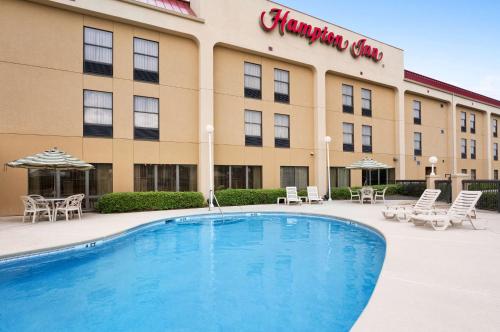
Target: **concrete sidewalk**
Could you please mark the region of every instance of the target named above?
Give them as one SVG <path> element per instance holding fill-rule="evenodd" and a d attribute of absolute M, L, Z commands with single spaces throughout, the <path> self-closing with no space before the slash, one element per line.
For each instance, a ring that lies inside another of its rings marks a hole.
<path fill-rule="evenodd" d="M 387 243 L 386 259 L 375 291 L 367 307 L 352 331 L 500 331 L 500 213 L 478 212 L 477 225 L 487 229 L 475 231 L 467 224 L 461 227 L 453 227 L 443 232 L 438 232 L 429 227 L 416 227 L 410 224 L 387 221 L 383 219 L 381 213 L 382 205 L 360 205 L 346 201 L 337 201 L 320 205 L 284 206 L 271 205 L 224 208 L 226 212 L 284 211 L 288 212 L 315 213 L 352 219 L 376 228 L 385 236 Z M 19 217 L 0 218 L 0 257 L 89 242 L 122 232 L 133 227 L 156 220 L 179 216 L 208 213 L 207 209 L 196 209 L 107 215 L 86 214 L 81 223 L 77 219 L 72 221 L 42 222 L 35 224 L 21 223 Z M 388 204 L 397 204 L 392 201 Z"/>

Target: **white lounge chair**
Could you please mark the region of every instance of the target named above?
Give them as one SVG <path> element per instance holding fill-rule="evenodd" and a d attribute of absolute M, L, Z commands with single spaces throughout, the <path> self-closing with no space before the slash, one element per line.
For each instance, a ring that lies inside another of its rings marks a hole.
<path fill-rule="evenodd" d="M 426 189 L 416 203 L 416 204 L 409 206 L 400 205 L 396 206 L 386 206 L 382 212 L 383 216 L 387 219 L 394 219 L 396 218 L 400 221 L 408 221 L 411 214 L 419 214 L 426 213 L 432 210 L 437 199 L 441 193 L 441 190 L 437 189 Z"/>
<path fill-rule="evenodd" d="M 30 214 L 32 214 L 32 223 L 36 223 L 36 218 L 38 214 L 47 215 L 50 221 L 52 221 L 52 214 L 48 203 L 38 202 L 33 198 L 28 196 L 20 196 L 24 206 L 23 220 L 23 224 L 25 221 L 25 217 Z"/>
<path fill-rule="evenodd" d="M 323 201 L 319 195 L 318 188 L 315 186 L 308 186 L 307 189 L 308 201 L 310 204 L 315 203 L 323 203 Z"/>
<path fill-rule="evenodd" d="M 415 214 L 411 215 L 411 219 L 416 226 L 422 226 L 428 223 L 436 230 L 446 230 L 450 225 L 461 224 L 465 221 L 469 221 L 474 229 L 477 229 L 472 220 L 472 215 L 476 205 L 482 194 L 480 191 L 461 191 L 446 214 L 438 214 L 440 211 L 432 211 L 431 213 L 423 214 Z"/>
<path fill-rule="evenodd" d="M 302 201 L 298 195 L 296 187 L 286 187 L 286 201 L 287 205 L 292 204 L 290 203 L 301 204 L 302 202 Z"/>
<path fill-rule="evenodd" d="M 73 195 L 67 198 L 63 202 L 57 203 L 54 212 L 54 220 L 57 220 L 58 213 L 63 213 L 66 218 L 68 222 L 70 214 L 72 217 L 74 213 L 78 213 L 79 220 L 81 220 L 82 210 L 81 204 L 85 196 L 84 194 L 76 194 L 78 195 Z"/>
<path fill-rule="evenodd" d="M 385 195 L 388 188 L 389 187 L 386 187 L 382 190 L 376 190 L 375 193 L 374 197 L 374 201 L 376 204 L 378 200 L 379 201 L 382 200 L 385 205 Z"/>
<path fill-rule="evenodd" d="M 359 190 L 353 190 L 350 188 L 348 188 L 349 191 L 351 196 L 350 200 L 353 201 L 354 199 L 358 201 L 359 203 L 361 199 Z"/>

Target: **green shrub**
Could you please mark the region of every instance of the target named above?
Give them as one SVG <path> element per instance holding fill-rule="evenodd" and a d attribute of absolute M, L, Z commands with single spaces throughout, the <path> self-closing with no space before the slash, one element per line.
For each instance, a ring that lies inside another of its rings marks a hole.
<path fill-rule="evenodd" d="M 193 192 L 129 192 L 127 193 L 112 193 L 104 195 L 99 200 L 96 209 L 102 213 L 115 213 L 141 211 L 168 210 L 172 209 L 199 208 L 205 206 L 205 199 L 201 193 Z"/>
<path fill-rule="evenodd" d="M 479 201 L 478 200 L 477 208 L 482 209 L 496 211 L 498 211 L 498 203 L 499 205 L 498 198 L 498 194 L 495 192 L 483 192 L 481 197 Z"/>
<path fill-rule="evenodd" d="M 426 183 L 424 182 L 410 182 L 408 183 L 400 183 L 401 188 L 399 194 L 404 196 L 419 197 L 423 194 L 422 193 L 426 190 Z"/>
<path fill-rule="evenodd" d="M 234 206 L 249 205 L 268 204 L 272 204 L 276 203 L 278 197 L 286 197 L 285 189 L 227 189 L 225 190 L 217 191 L 216 196 L 218 201 L 221 206 Z M 299 191 L 299 195 L 303 194 Z"/>

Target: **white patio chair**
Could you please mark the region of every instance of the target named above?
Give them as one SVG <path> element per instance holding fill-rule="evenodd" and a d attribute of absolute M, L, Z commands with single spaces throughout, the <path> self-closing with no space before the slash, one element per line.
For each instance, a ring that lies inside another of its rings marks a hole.
<path fill-rule="evenodd" d="M 360 197 L 361 205 L 362 203 L 363 205 L 365 200 L 369 200 L 372 205 L 374 201 L 374 199 L 373 194 L 374 196 L 374 192 L 373 188 L 368 188 L 368 187 L 366 188 L 362 188 L 360 192 L 361 199 Z"/>
<path fill-rule="evenodd" d="M 296 187 L 286 187 L 286 197 L 287 195 L 286 201 L 287 205 L 292 204 L 290 203 L 301 204 L 302 202 L 302 201 L 298 195 Z"/>
<path fill-rule="evenodd" d="M 385 195 L 388 188 L 389 187 L 386 187 L 382 190 L 375 190 L 374 201 L 376 203 L 381 200 L 385 205 Z"/>
<path fill-rule="evenodd" d="M 482 194 L 480 191 L 461 191 L 446 214 L 438 214 L 441 212 L 435 210 L 429 213 L 423 214 L 418 214 L 411 215 L 411 219 L 416 226 L 422 226 L 428 223 L 436 230 L 446 230 L 450 225 L 461 224 L 465 221 L 469 221 L 474 229 L 477 229 L 472 220 L 472 213 L 476 205 Z"/>
<path fill-rule="evenodd" d="M 36 218 L 39 213 L 48 215 L 49 221 L 53 221 L 52 216 L 52 214 L 50 208 L 48 204 L 39 204 L 32 198 L 28 196 L 21 196 L 21 199 L 23 203 L 24 207 L 23 220 L 23 224 L 25 221 L 25 217 L 30 214 L 32 214 L 32 223 L 36 223 Z"/>
<path fill-rule="evenodd" d="M 349 191 L 351 196 L 350 200 L 353 201 L 353 199 L 355 199 L 359 202 L 361 201 L 360 192 L 359 190 L 353 190 L 350 188 L 348 188 Z"/>
<path fill-rule="evenodd" d="M 315 186 L 308 186 L 307 189 L 307 195 L 308 201 L 310 204 L 315 203 L 323 203 L 323 201 L 319 195 L 318 188 Z"/>
<path fill-rule="evenodd" d="M 382 212 L 383 216 L 387 219 L 394 219 L 396 218 L 400 221 L 407 221 L 409 220 L 408 216 L 412 214 L 420 214 L 428 212 L 432 210 L 437 199 L 441 193 L 441 190 L 437 189 L 426 189 L 418 200 L 414 205 L 407 206 L 403 205 L 391 206 L 386 206 Z"/>
<path fill-rule="evenodd" d="M 86 196 L 83 194 L 76 194 L 78 195 L 73 195 L 67 198 L 62 202 L 57 203 L 55 208 L 54 215 L 54 220 L 57 220 L 58 213 L 61 213 L 65 215 L 67 222 L 69 219 L 69 215 L 73 216 L 74 212 L 78 214 L 79 220 L 81 220 L 82 210 L 81 206 L 83 199 Z"/>

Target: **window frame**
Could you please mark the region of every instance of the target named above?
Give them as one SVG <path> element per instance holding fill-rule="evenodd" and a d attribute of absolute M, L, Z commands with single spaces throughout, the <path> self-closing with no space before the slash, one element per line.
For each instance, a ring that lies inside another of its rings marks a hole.
<path fill-rule="evenodd" d="M 372 100 L 372 91 L 371 89 L 361 88 L 362 110 L 362 116 L 371 117 L 372 117 L 372 105 L 373 107 Z M 363 107 L 364 106 L 363 103 L 364 101 L 368 101 L 370 106 L 369 107 L 368 109 Z M 369 94 L 369 99 L 364 98 L 363 93 L 364 92 L 368 92 Z"/>
<path fill-rule="evenodd" d="M 160 99 L 155 97 L 151 97 L 138 95 L 133 95 L 133 110 L 134 132 L 134 140 L 159 141 L 160 137 Z M 136 113 L 151 114 L 156 114 L 158 119 L 158 126 L 156 129 L 143 127 L 137 127 L 135 122 L 136 118 Z M 136 97 L 153 99 L 157 100 L 158 110 L 157 108 L 157 113 L 153 113 L 147 112 L 136 111 L 135 106 Z"/>
<path fill-rule="evenodd" d="M 275 113 L 274 116 L 274 126 L 275 132 L 277 127 L 282 128 L 287 128 L 288 135 L 288 139 L 278 138 L 277 139 L 276 134 L 274 135 L 275 143 L 275 148 L 290 148 L 290 126 L 291 124 L 290 119 L 290 115 L 286 114 L 279 113 Z M 287 127 L 283 126 L 280 126 L 276 124 L 276 116 L 286 116 L 288 119 L 288 125 Z"/>
<path fill-rule="evenodd" d="M 362 125 L 362 152 L 365 153 L 372 153 L 373 147 L 373 127 L 370 125 Z M 365 137 L 369 137 L 370 143 L 370 145 L 365 145 L 364 143 L 364 139 Z M 369 128 L 370 132 L 370 134 L 369 136 L 365 135 L 364 130 L 365 128 Z"/>
<path fill-rule="evenodd" d="M 144 192 L 142 191 L 137 191 L 136 185 L 135 166 L 153 166 L 153 184 L 154 190 L 148 192 L 189 192 L 187 191 L 180 191 L 180 166 L 194 167 L 196 171 L 196 176 L 194 177 L 195 181 L 196 188 L 194 191 L 198 191 L 198 175 L 199 169 L 197 164 L 153 164 L 133 163 L 134 169 L 133 177 L 134 185 L 134 192 Z M 159 190 L 159 178 L 158 171 L 159 166 L 175 166 L 175 191 L 169 191 Z"/>
<path fill-rule="evenodd" d="M 274 90 L 274 101 L 279 103 L 290 104 L 290 82 L 291 80 L 290 71 L 277 68 L 274 68 L 274 85 L 275 83 Z M 276 72 L 279 72 L 277 71 L 286 72 L 288 75 L 288 82 L 280 81 L 276 79 Z M 287 86 L 287 94 L 277 93 L 276 90 L 276 83 L 280 83 L 288 85 Z"/>
<path fill-rule="evenodd" d="M 460 122 L 461 132 L 467 132 L 467 113 L 463 111 L 461 111 L 460 118 Z"/>
<path fill-rule="evenodd" d="M 87 89 L 83 89 L 82 97 L 83 99 L 83 137 L 111 138 L 113 138 L 114 120 L 114 97 L 113 92 L 102 91 L 96 90 Z M 111 110 L 111 125 L 94 124 L 90 123 L 88 125 L 85 121 L 85 112 L 86 108 L 91 108 L 100 109 Z M 111 95 L 111 109 L 99 107 L 91 107 L 85 105 L 85 93 L 86 91 L 102 93 L 109 94 Z"/>
<path fill-rule="evenodd" d="M 244 128 L 245 142 L 245 146 L 260 147 L 264 146 L 263 145 L 263 118 L 262 111 L 251 110 L 249 109 L 245 109 L 244 112 Z M 254 125 L 259 124 L 260 128 L 260 136 L 247 135 L 246 130 L 246 124 L 250 124 Z M 252 112 L 259 113 L 260 115 L 260 123 L 248 122 L 247 123 L 246 117 L 246 113 L 248 112 Z"/>
<path fill-rule="evenodd" d="M 421 101 L 415 100 L 414 99 L 412 105 L 413 115 L 412 113 L 413 119 L 413 123 L 417 125 L 421 125 L 422 123 L 422 110 Z M 415 117 L 415 112 L 417 111 L 418 113 L 418 117 Z M 415 105 L 418 105 L 418 108 L 415 108 Z"/>
<path fill-rule="evenodd" d="M 237 188 L 233 188 L 233 175 L 232 177 L 234 167 L 244 167 L 245 187 L 246 188 L 238 188 L 240 189 L 246 189 L 244 190 L 253 189 L 262 189 L 263 187 L 263 166 L 261 165 L 214 165 L 214 184 L 215 182 L 215 167 L 227 167 L 228 169 L 228 174 L 227 172 L 228 180 L 227 178 L 228 187 L 223 189 L 237 189 Z M 250 188 L 249 183 L 250 183 L 249 178 L 249 170 L 252 168 L 260 168 L 260 186 L 254 187 L 256 186 L 252 186 L 252 188 Z M 221 189 L 217 189 L 215 190 L 219 190 Z"/>
<path fill-rule="evenodd" d="M 471 139 L 470 142 L 470 156 L 471 160 L 475 160 L 476 158 L 476 152 L 477 148 L 476 145 L 477 143 L 475 139 Z"/>
<path fill-rule="evenodd" d="M 342 139 L 343 145 L 343 151 L 346 152 L 354 152 L 355 140 L 354 134 L 355 132 L 354 123 L 343 122 L 342 124 L 342 128 L 343 140 Z M 351 127 L 352 131 L 350 134 L 352 143 L 345 143 L 345 135 L 349 135 L 349 133 L 346 133 L 345 130 L 345 125 L 349 125 Z"/>
<path fill-rule="evenodd" d="M 476 132 L 476 117 L 475 113 L 471 113 L 469 118 L 470 124 L 470 132 L 473 134 L 477 133 Z"/>
<path fill-rule="evenodd" d="M 422 156 L 423 146 L 423 136 L 421 132 L 414 132 L 413 140 L 414 152 L 414 156 Z M 420 148 L 418 150 L 417 147 L 417 142 Z M 419 138 L 418 141 L 417 141 L 417 137 Z"/>
<path fill-rule="evenodd" d="M 134 36 L 132 41 L 133 45 L 133 77 L 134 81 L 143 82 L 148 83 L 159 84 L 160 65 L 159 61 L 160 57 L 160 47 L 159 42 L 139 37 Z M 158 56 L 153 56 L 137 52 L 135 48 L 135 41 L 136 39 L 158 44 Z M 151 58 L 156 58 L 158 71 L 156 72 L 140 69 L 136 68 L 135 54 Z M 139 77 L 141 72 L 145 76 Z"/>
<path fill-rule="evenodd" d="M 354 114 L 354 88 L 352 85 L 346 84 L 342 84 L 341 90 L 342 100 L 342 112 L 345 113 Z M 351 101 L 351 105 L 349 106 L 344 104 L 344 97 L 350 97 Z M 349 87 L 351 90 L 351 95 L 348 95 L 344 94 L 344 87 Z"/>
<path fill-rule="evenodd" d="M 493 159 L 494 161 L 498 161 L 499 160 L 498 151 L 499 153 L 498 148 L 498 143 L 494 142 L 496 143 L 493 143 Z"/>
<path fill-rule="evenodd" d="M 83 25 L 83 45 L 82 49 L 83 63 L 83 74 L 96 75 L 100 76 L 113 77 L 114 75 L 114 35 L 113 31 L 103 30 L 105 29 L 96 28 Z M 109 49 L 111 50 L 111 64 L 104 63 L 86 60 L 85 55 L 85 45 L 102 48 Z M 85 33 L 86 29 L 91 29 L 100 31 L 110 33 L 111 35 L 112 46 L 110 47 L 93 44 L 86 42 Z M 107 66 L 110 67 L 109 72 L 104 72 L 104 67 L 99 72 L 97 69 L 93 71 L 85 63 L 89 63 L 100 66 Z"/>
<path fill-rule="evenodd" d="M 461 155 L 461 159 L 467 159 L 467 139 L 463 138 L 460 139 Z"/>
<path fill-rule="evenodd" d="M 492 122 L 492 128 L 493 126 L 492 131 L 493 137 L 498 137 L 498 121 L 497 119 L 493 119 Z"/>
<path fill-rule="evenodd" d="M 244 61 L 244 72 L 243 70 L 244 76 L 244 97 L 246 98 L 262 100 L 262 65 L 260 64 L 253 63 L 248 61 Z M 259 84 L 260 82 L 259 90 L 256 90 L 251 88 L 247 88 L 245 84 L 245 80 L 246 76 L 254 78 L 259 78 Z M 259 67 L 260 69 L 260 76 L 253 76 L 255 75 L 246 74 L 245 68 L 247 64 L 254 65 Z M 253 91 L 255 93 L 250 93 Z"/>
<path fill-rule="evenodd" d="M 309 186 L 310 181 L 310 177 L 309 166 L 282 166 L 284 165 L 280 166 L 280 188 L 284 188 L 283 183 L 282 170 L 286 168 L 291 169 L 293 169 L 294 184 L 297 188 L 298 190 L 305 189 Z M 297 169 L 305 169 L 307 173 L 306 186 L 303 188 L 299 186 L 295 183 L 295 180 L 297 176 L 296 171 L 297 173 Z"/>

